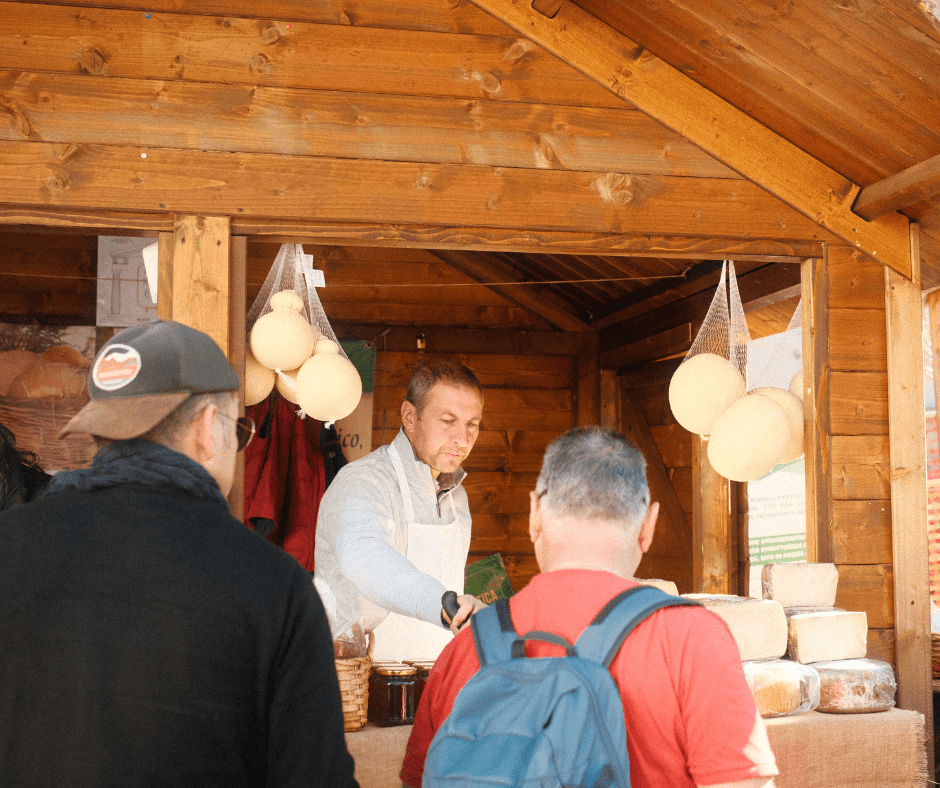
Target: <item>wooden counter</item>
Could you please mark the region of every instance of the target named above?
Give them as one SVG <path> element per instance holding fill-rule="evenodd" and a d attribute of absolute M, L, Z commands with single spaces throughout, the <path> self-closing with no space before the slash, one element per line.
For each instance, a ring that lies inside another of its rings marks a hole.
<path fill-rule="evenodd" d="M 870 714 L 838 715 L 813 712 L 798 716 L 765 720 L 769 739 L 780 770 L 776 788 L 922 788 L 927 785 L 927 770 L 923 716 L 917 712 L 893 709 L 886 712 Z M 379 728 L 369 724 L 359 731 L 346 734 L 347 743 L 356 763 L 356 776 L 362 788 L 400 788 L 399 772 L 411 726 Z"/>

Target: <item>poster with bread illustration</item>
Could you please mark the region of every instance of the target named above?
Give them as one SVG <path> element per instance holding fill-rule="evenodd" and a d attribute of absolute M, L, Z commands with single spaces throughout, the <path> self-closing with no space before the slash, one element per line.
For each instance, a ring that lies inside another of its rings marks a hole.
<path fill-rule="evenodd" d="M 71 327 L 0 324 L 0 422 L 13 432 L 19 446 L 37 454 L 44 469 L 49 472 L 89 466 L 95 452 L 95 444 L 89 436 L 70 436 L 62 441 L 57 438 L 58 432 L 87 401 L 87 376 L 94 357 L 96 345 L 96 330 L 94 326 Z"/>

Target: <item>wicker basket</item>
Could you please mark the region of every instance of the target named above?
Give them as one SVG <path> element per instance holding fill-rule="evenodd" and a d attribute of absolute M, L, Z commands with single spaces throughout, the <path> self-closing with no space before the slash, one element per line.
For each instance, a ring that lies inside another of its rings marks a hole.
<path fill-rule="evenodd" d="M 936 633 L 931 633 L 931 652 L 932 674 L 932 678 L 936 680 L 940 679 L 940 634 Z"/>
<path fill-rule="evenodd" d="M 345 731 L 356 731 L 365 725 L 367 717 L 368 703 L 368 687 L 372 658 L 367 657 L 348 658 L 335 660 L 337 675 L 341 692 Z"/>
<path fill-rule="evenodd" d="M 25 398 L 0 396 L 0 421 L 16 436 L 17 446 L 35 453 L 39 458 L 41 467 L 48 471 L 76 469 L 89 466 L 97 450 L 94 441 L 90 436 L 82 434 L 71 435 L 61 440 L 57 438 L 58 433 L 68 422 L 88 401 L 88 395 L 58 399 L 46 398 Z"/>
<path fill-rule="evenodd" d="M 355 731 L 364 726 L 367 720 L 368 704 L 368 688 L 375 643 L 374 633 L 368 630 L 365 634 L 367 643 L 367 656 L 351 658 L 336 658 L 335 663 L 341 694 L 345 731 Z"/>

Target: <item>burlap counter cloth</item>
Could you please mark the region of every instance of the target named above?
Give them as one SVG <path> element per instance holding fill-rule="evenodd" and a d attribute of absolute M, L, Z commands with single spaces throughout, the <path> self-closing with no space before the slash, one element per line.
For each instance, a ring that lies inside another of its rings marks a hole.
<path fill-rule="evenodd" d="M 765 720 L 770 743 L 775 755 L 780 774 L 776 779 L 776 788 L 909 788 L 925 788 L 927 784 L 927 766 L 924 715 L 912 711 L 892 709 L 888 711 L 865 714 L 825 714 L 813 711 L 802 715 Z"/>

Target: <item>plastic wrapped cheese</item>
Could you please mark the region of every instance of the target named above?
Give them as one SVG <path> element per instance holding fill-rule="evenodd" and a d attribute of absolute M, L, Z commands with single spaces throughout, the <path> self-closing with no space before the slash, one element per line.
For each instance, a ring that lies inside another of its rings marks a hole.
<path fill-rule="evenodd" d="M 778 602 L 731 595 L 688 594 L 682 596 L 699 602 L 725 620 L 738 647 L 742 661 L 748 661 L 782 657 L 787 649 L 787 623 L 783 608 Z"/>
<path fill-rule="evenodd" d="M 820 676 L 813 667 L 788 660 L 749 661 L 743 663 L 745 676 L 761 717 L 774 717 L 798 715 L 816 709 L 820 701 Z"/>
<path fill-rule="evenodd" d="M 672 581 L 657 579 L 645 579 L 635 578 L 638 583 L 645 585 L 650 585 L 673 596 L 679 596 L 677 585 Z"/>
<path fill-rule="evenodd" d="M 865 612 L 847 611 L 835 609 L 804 612 L 791 612 L 788 618 L 788 652 L 791 659 L 806 664 L 828 661 L 865 658 L 867 651 L 867 616 Z"/>
<path fill-rule="evenodd" d="M 870 659 L 848 659 L 816 663 L 812 666 L 820 676 L 820 701 L 817 711 L 829 713 L 864 713 L 886 711 L 894 706 L 897 685 L 892 667 L 889 663 Z"/>
<path fill-rule="evenodd" d="M 786 608 L 796 606 L 831 606 L 835 604 L 838 580 L 838 571 L 833 563 L 771 563 L 763 566 L 761 572 L 762 598 L 776 600 Z"/>

